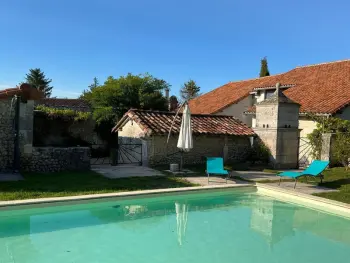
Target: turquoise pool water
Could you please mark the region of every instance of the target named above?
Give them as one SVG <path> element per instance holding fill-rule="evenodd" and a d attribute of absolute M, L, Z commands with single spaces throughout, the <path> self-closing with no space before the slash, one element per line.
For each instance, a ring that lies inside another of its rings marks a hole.
<path fill-rule="evenodd" d="M 30 208 L 8 211 L 0 210 L 0 263 L 43 262 L 61 263 L 72 262 L 118 262 L 129 263 L 146 262 L 173 263 L 178 262 L 205 263 L 209 262 L 268 263 L 280 262 L 289 263 L 309 263 L 350 262 L 350 220 L 309 209 L 277 201 L 270 198 L 257 195 L 251 191 L 226 191 L 214 192 L 121 200 L 98 201 L 81 204 L 54 206 L 39 208 Z"/>

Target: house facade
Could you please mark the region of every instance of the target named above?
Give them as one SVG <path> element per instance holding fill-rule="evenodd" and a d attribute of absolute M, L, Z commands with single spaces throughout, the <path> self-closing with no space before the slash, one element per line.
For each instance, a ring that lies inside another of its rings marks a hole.
<path fill-rule="evenodd" d="M 316 122 L 308 116 L 313 115 L 322 116 L 326 118 L 332 116 L 346 120 L 350 120 L 350 60 L 345 60 L 326 63 L 297 67 L 287 72 L 270 76 L 234 82 L 230 82 L 190 101 L 190 108 L 193 113 L 202 114 L 215 114 L 233 116 L 239 119 L 249 127 L 256 128 L 256 105 L 272 97 L 276 90 L 276 83 L 280 83 L 280 88 L 284 95 L 300 105 L 298 121 L 299 135 L 300 140 L 299 145 L 299 158 L 300 163 L 305 162 L 306 166 L 311 160 L 311 149 L 308 144 L 307 135 L 313 131 L 316 127 Z"/>

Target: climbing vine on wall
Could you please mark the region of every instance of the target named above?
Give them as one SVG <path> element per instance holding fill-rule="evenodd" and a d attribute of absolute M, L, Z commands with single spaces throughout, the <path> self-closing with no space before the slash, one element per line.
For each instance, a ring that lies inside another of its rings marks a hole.
<path fill-rule="evenodd" d="M 89 112 L 85 112 L 77 111 L 69 109 L 60 109 L 52 108 L 45 106 L 41 105 L 37 105 L 35 109 L 42 112 L 48 117 L 53 119 L 58 118 L 77 121 L 83 121 L 87 120 L 91 117 L 91 113 Z"/>
<path fill-rule="evenodd" d="M 317 122 L 316 129 L 311 133 L 307 135 L 311 146 L 312 152 L 312 157 L 316 159 L 320 159 L 321 155 L 322 141 L 322 133 L 334 133 L 334 140 L 331 151 L 334 162 L 339 163 L 347 167 L 348 162 L 348 158 L 350 158 L 350 121 L 337 118 L 333 117 L 323 117 L 310 115 L 309 118 L 314 120 Z"/>

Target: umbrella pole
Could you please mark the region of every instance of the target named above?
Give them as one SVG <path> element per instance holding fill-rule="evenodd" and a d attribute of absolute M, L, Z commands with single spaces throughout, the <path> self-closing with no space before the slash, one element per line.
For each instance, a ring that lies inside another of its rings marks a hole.
<path fill-rule="evenodd" d="M 183 169 L 183 150 L 181 150 L 180 164 L 180 171 L 184 170 Z"/>

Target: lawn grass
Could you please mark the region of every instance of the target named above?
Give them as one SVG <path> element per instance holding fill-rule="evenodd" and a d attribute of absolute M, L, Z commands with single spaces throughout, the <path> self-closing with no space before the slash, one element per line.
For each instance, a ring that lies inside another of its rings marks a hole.
<path fill-rule="evenodd" d="M 324 178 L 321 184 L 319 178 L 311 178 L 309 177 L 308 181 L 303 177 L 297 180 L 298 182 L 311 184 L 318 185 L 324 187 L 338 190 L 338 192 L 318 193 L 314 195 L 334 200 L 346 203 L 350 203 L 350 168 L 348 172 L 344 167 L 334 167 L 327 170 L 323 172 Z M 259 183 L 272 183 L 275 181 L 267 180 L 259 181 Z M 292 179 L 287 179 L 287 178 L 282 181 L 295 181 Z"/>
<path fill-rule="evenodd" d="M 319 185 L 325 187 L 340 190 L 337 192 L 323 193 L 315 194 L 315 195 L 326 198 L 346 203 L 350 203 L 350 170 L 346 172 L 346 169 L 342 167 L 337 167 L 326 170 L 323 174 L 324 174 L 324 178 L 323 183 L 319 183 Z"/>
<path fill-rule="evenodd" d="M 13 182 L 0 182 L 0 201 L 11 200 L 16 200 L 37 198 L 70 196 L 92 194 L 140 190 L 155 189 L 195 186 L 195 185 L 185 180 L 174 177 L 167 176 L 137 177 L 114 179 L 108 179 L 93 171 L 87 172 L 71 172 L 47 173 L 40 174 L 36 173 L 28 173 L 23 175 L 26 180 Z"/>

